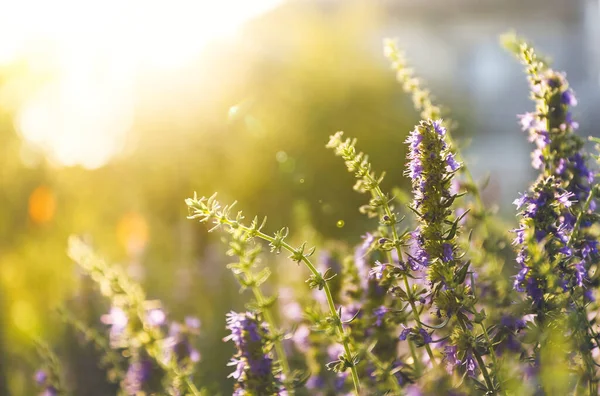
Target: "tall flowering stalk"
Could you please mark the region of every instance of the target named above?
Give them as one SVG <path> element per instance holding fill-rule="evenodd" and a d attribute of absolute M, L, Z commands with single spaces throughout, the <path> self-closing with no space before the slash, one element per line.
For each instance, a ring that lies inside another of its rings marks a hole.
<path fill-rule="evenodd" d="M 276 301 L 276 297 L 266 297 L 263 293 L 260 287 L 270 276 L 270 270 L 266 266 L 260 271 L 255 273 L 254 269 L 258 264 L 259 260 L 259 256 L 262 250 L 260 244 L 256 244 L 252 239 L 251 235 L 242 228 L 230 229 L 231 239 L 228 244 L 230 248 L 226 254 L 238 257 L 239 261 L 228 265 L 231 270 L 243 289 L 249 288 L 253 293 L 255 300 L 250 304 L 254 311 L 259 312 L 265 320 L 268 325 L 271 332 L 277 361 L 281 366 L 284 381 L 292 381 L 290 369 L 287 358 L 282 345 L 282 336 L 278 332 L 272 312 L 272 306 Z M 294 395 L 293 387 L 288 387 L 288 394 Z"/>
<path fill-rule="evenodd" d="M 468 374 L 472 377 L 476 377 L 475 370 L 480 369 L 485 381 L 485 389 L 489 392 L 497 392 L 499 386 L 491 377 L 481 355 L 489 352 L 494 358 L 494 352 L 484 325 L 485 313 L 475 311 L 476 298 L 472 286 L 466 282 L 470 263 L 463 261 L 457 243 L 457 239 L 460 217 L 452 217 L 452 204 L 461 194 L 451 192 L 452 179 L 462 165 L 457 161 L 451 147 L 445 140 L 447 132 L 441 121 L 426 120 L 420 123 L 411 133 L 407 140 L 409 147 L 408 160 L 406 173 L 412 182 L 414 199 L 411 208 L 417 215 L 419 226 L 413 235 L 415 247 L 409 261 L 411 267 L 424 269 L 431 285 L 431 299 L 436 308 L 440 318 L 455 318 L 459 326 L 454 328 L 445 354 L 450 363 L 466 364 Z M 481 324 L 485 338 L 477 337 L 471 329 L 473 323 Z"/>
<path fill-rule="evenodd" d="M 531 303 L 538 324 L 549 328 L 563 311 L 575 317 L 570 323 L 573 345 L 580 352 L 586 368 L 586 378 L 591 392 L 596 393 L 597 385 L 596 371 L 591 349 L 598 347 L 598 338 L 589 323 L 586 307 L 590 300 L 587 288 L 592 284 L 589 274 L 592 268 L 598 268 L 597 236 L 590 227 L 595 219 L 595 196 L 592 187 L 595 175 L 588 167 L 588 156 L 583 150 L 584 141 L 575 134 L 579 124 L 573 119 L 571 108 L 577 105 L 577 100 L 564 75 L 550 68 L 525 41 L 511 35 L 504 38 L 506 45 L 512 49 L 526 67 L 532 98 L 536 103 L 535 111 L 519 116 L 522 129 L 528 132 L 530 141 L 535 143 L 536 147 L 532 153 L 532 166 L 541 172 L 529 192 L 514 201 L 522 219 L 514 241 L 518 251 L 517 260 L 520 270 L 514 281 L 515 289 L 526 294 Z"/>
<path fill-rule="evenodd" d="M 268 325 L 262 322 L 259 316 L 251 312 L 241 313 L 232 312 L 227 315 L 227 327 L 231 334 L 224 340 L 231 340 L 236 344 L 237 352 L 232 359 L 230 365 L 235 367 L 235 371 L 231 375 L 237 382 L 232 395 L 246 395 L 250 396 L 269 395 L 288 395 L 285 389 L 281 384 L 281 380 L 274 366 L 270 351 L 272 345 Z"/>
<path fill-rule="evenodd" d="M 390 60 L 392 67 L 396 72 L 397 79 L 402 85 L 404 91 L 412 96 L 413 105 L 420 113 L 420 118 L 424 120 L 437 120 L 442 118 L 444 112 L 440 106 L 434 103 L 434 99 L 429 90 L 422 87 L 422 81 L 414 75 L 414 70 L 410 68 L 403 52 L 399 49 L 396 41 L 392 39 L 386 39 L 384 42 L 384 55 Z M 480 191 L 471 174 L 467 166 L 463 165 L 460 170 L 465 175 L 468 184 L 466 186 L 469 192 L 473 194 L 476 204 L 476 208 L 478 212 L 484 212 L 485 208 L 482 200 Z M 450 131 L 446 131 L 446 139 L 451 146 L 455 147 L 455 153 L 460 161 L 460 156 L 456 151 L 456 145 Z M 454 129 L 455 123 L 450 119 L 445 116 L 443 126 L 447 129 Z"/>
<path fill-rule="evenodd" d="M 499 319 L 503 311 L 509 310 L 513 299 L 511 287 L 509 282 L 499 282 L 497 278 L 502 277 L 506 254 L 505 247 L 510 244 L 505 231 L 508 226 L 497 216 L 493 207 L 486 207 L 482 198 L 482 191 L 485 185 L 481 186 L 474 179 L 468 167 L 464 162 L 458 146 L 455 142 L 452 133 L 456 128 L 457 124 L 445 115 L 448 111 L 435 103 L 435 99 L 429 90 L 423 86 L 422 80 L 418 78 L 408 62 L 405 55 L 399 48 L 395 40 L 388 39 L 384 41 L 384 55 L 390 60 L 392 69 L 396 72 L 396 77 L 405 92 L 411 95 L 414 107 L 420 114 L 422 120 L 437 120 L 443 117 L 442 126 L 446 128 L 445 141 L 451 146 L 456 160 L 462 163 L 454 177 L 452 189 L 464 191 L 473 199 L 461 199 L 461 208 L 457 208 L 457 213 L 465 214 L 461 221 L 461 225 L 473 231 L 459 235 L 459 245 L 466 251 L 470 251 L 470 260 L 478 275 L 478 285 L 481 290 L 479 297 L 483 302 L 495 304 L 498 309 L 489 313 L 495 319 Z"/>
<path fill-rule="evenodd" d="M 203 197 L 199 198 L 194 194 L 194 197 L 186 199 L 186 204 L 190 212 L 189 219 L 197 219 L 201 222 L 213 222 L 214 226 L 211 231 L 222 226 L 229 230 L 239 228 L 255 239 L 257 237 L 268 242 L 272 252 L 279 253 L 283 249 L 289 252 L 292 260 L 298 263 L 304 263 L 312 274 L 307 281 L 310 288 L 324 291 L 329 309 L 329 315 L 326 319 L 330 329 L 337 335 L 339 341 L 343 347 L 343 352 L 335 362 L 329 366 L 337 372 L 343 372 L 350 369 L 356 394 L 360 394 L 360 383 L 356 367 L 357 361 L 351 339 L 344 329 L 341 314 L 341 309 L 336 308 L 328 282 L 334 276 L 327 271 L 323 274 L 317 269 L 309 257 L 314 253 L 314 249 L 306 250 L 306 242 L 296 249 L 285 241 L 289 231 L 286 227 L 271 236 L 261 231 L 266 222 L 259 223 L 258 218 L 253 219 L 250 226 L 246 226 L 243 222 L 244 217 L 240 211 L 234 219 L 230 215 L 233 205 L 222 207 L 213 194 L 210 198 Z"/>
<path fill-rule="evenodd" d="M 110 348 L 124 350 L 129 358 L 128 368 L 121 382 L 121 389 L 127 394 L 134 395 L 144 391 L 155 391 L 159 388 L 166 390 L 168 394 L 176 396 L 185 391 L 197 396 L 201 394 L 191 379 L 194 366 L 201 356 L 191 343 L 190 336 L 198 331 L 199 321 L 194 318 L 188 318 L 185 324 L 172 323 L 168 336 L 162 329 L 167 325 L 166 316 L 161 307 L 159 302 L 147 300 L 142 288 L 117 267 L 110 266 L 94 253 L 90 246 L 77 237 L 72 236 L 69 241 L 69 255 L 100 287 L 102 294 L 110 299 L 112 306 L 110 312 L 102 317 L 102 321 L 110 327 Z"/>
<path fill-rule="evenodd" d="M 349 171 L 354 173 L 358 180 L 355 189 L 361 192 L 371 192 L 372 198 L 368 206 L 369 212 L 380 214 L 380 222 L 382 226 L 389 228 L 390 232 L 389 238 L 383 237 L 378 240 L 381 249 L 385 251 L 390 266 L 400 268 L 400 261 L 403 256 L 401 249 L 405 244 L 408 237 L 406 233 L 400 235 L 396 227 L 401 220 L 393 211 L 390 205 L 390 198 L 382 191 L 380 186 L 383 176 L 376 176 L 366 155 L 356 150 L 356 139 L 343 139 L 343 132 L 338 132 L 330 137 L 327 147 L 334 149 L 335 154 L 343 158 Z M 399 274 L 405 287 L 396 286 L 395 292 L 409 303 L 418 331 L 425 332 L 416 303 L 417 299 L 408 281 L 408 274 L 405 267 Z M 432 363 L 435 364 L 436 360 L 428 343 L 423 343 Z M 392 250 L 396 255 L 396 260 L 392 256 Z M 379 269 L 384 272 L 384 267 Z"/>

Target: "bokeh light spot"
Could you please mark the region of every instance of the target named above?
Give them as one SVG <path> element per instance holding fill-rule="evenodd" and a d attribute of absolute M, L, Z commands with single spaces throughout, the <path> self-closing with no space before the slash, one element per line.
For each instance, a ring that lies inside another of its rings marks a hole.
<path fill-rule="evenodd" d="M 288 158 L 288 156 L 286 152 L 284 151 L 280 151 L 276 153 L 276 158 L 277 162 L 282 163 L 286 162 Z"/>
<path fill-rule="evenodd" d="M 56 208 L 56 201 L 54 193 L 46 186 L 38 186 L 32 193 L 29 198 L 29 202 L 28 211 L 30 219 L 37 224 L 41 224 L 49 222 L 54 216 Z"/>
<path fill-rule="evenodd" d="M 129 256 L 133 257 L 142 253 L 148 241 L 149 234 L 149 230 L 147 222 L 143 216 L 135 212 L 130 212 L 121 217 L 117 225 L 117 237 L 119 242 L 126 250 Z"/>

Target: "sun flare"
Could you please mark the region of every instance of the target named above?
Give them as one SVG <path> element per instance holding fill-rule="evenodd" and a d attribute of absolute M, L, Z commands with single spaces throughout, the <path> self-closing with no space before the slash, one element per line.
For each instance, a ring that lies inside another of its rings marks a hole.
<path fill-rule="evenodd" d="M 141 73 L 160 73 L 161 78 L 177 78 L 177 70 L 197 60 L 206 44 L 212 41 L 235 37 L 236 31 L 244 22 L 276 6 L 282 0 L 234 1 L 155 0 L 151 1 L 132 0 L 126 1 L 114 0 L 94 1 L 60 0 L 53 2 L 38 0 L 12 1 L 0 18 L 0 65 L 25 61 L 28 66 L 25 78 L 34 79 L 41 76 L 44 82 L 25 95 L 19 95 L 15 120 L 16 127 L 28 143 L 40 148 L 57 165 L 81 165 L 91 169 L 102 166 L 123 147 L 135 117 L 136 76 Z"/>

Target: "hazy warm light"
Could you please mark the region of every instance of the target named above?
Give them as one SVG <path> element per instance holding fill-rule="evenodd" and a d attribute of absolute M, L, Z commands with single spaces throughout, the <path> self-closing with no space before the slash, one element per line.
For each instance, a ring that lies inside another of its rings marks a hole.
<path fill-rule="evenodd" d="M 123 146 L 126 134 L 131 127 L 134 117 L 136 77 L 139 73 L 155 70 L 173 71 L 162 78 L 174 78 L 177 69 L 196 59 L 207 42 L 233 35 L 238 27 L 247 20 L 277 5 L 283 0 L 168 0 L 95 0 L 91 1 L 71 0 L 12 0 L 3 5 L 0 20 L 0 65 L 26 58 L 33 73 L 49 77 L 49 81 L 21 104 L 16 123 L 23 136 L 31 143 L 43 149 L 52 160 L 61 165 L 80 164 L 89 168 L 101 167 Z"/>

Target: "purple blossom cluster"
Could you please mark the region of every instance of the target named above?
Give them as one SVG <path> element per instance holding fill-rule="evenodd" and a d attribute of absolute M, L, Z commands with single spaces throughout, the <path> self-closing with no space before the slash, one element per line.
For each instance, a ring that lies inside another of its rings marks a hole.
<path fill-rule="evenodd" d="M 230 375 L 237 381 L 233 395 L 287 395 L 271 356 L 271 342 L 269 338 L 269 329 L 256 314 L 249 312 L 242 313 L 230 312 L 227 316 L 227 328 L 231 333 L 226 339 L 234 342 L 237 350 L 229 365 L 236 368 Z"/>
<path fill-rule="evenodd" d="M 527 293 L 537 307 L 542 303 L 544 293 L 557 291 L 566 292 L 575 287 L 584 287 L 590 265 L 598 258 L 597 240 L 587 235 L 586 229 L 590 227 L 589 215 L 595 211 L 596 204 L 592 196 L 591 187 L 595 174 L 589 168 L 581 139 L 574 133 L 579 124 L 573 120 L 571 109 L 578 102 L 564 75 L 547 68 L 535 78 L 530 79 L 533 99 L 537 102 L 536 112 L 523 114 L 520 118 L 522 129 L 529 132 L 529 140 L 536 143 L 536 149 L 532 152 L 533 166 L 541 172 L 539 178 L 529 193 L 523 195 L 514 202 L 522 218 L 519 228 L 514 230 L 516 235 L 514 243 L 518 248 L 517 262 L 520 268 L 514 283 L 515 290 Z M 546 276 L 540 268 L 548 260 L 553 263 L 555 269 L 551 276 Z M 543 244 L 545 255 L 534 257 L 533 252 L 538 244 Z"/>
<path fill-rule="evenodd" d="M 49 377 L 48 371 L 44 369 L 40 369 L 35 373 L 34 378 L 36 385 L 42 388 L 42 390 L 39 396 L 58 396 L 59 394 L 58 390 L 52 382 Z"/>

